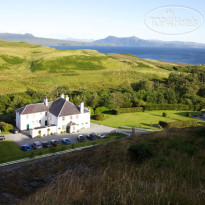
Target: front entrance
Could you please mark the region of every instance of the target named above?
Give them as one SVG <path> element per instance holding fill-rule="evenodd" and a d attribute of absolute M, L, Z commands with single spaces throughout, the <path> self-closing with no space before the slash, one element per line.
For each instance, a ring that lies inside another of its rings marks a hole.
<path fill-rule="evenodd" d="M 45 122 L 45 126 L 49 125 L 48 124 L 47 119 Z"/>
<path fill-rule="evenodd" d="M 27 130 L 29 130 L 29 124 L 27 124 Z"/>
<path fill-rule="evenodd" d="M 67 126 L 66 131 L 68 133 L 70 133 L 70 126 Z"/>

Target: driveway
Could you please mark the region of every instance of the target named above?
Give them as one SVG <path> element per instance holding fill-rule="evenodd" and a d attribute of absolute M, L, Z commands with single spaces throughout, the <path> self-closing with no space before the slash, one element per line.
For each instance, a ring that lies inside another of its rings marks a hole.
<path fill-rule="evenodd" d="M 24 133 L 12 134 L 5 135 L 6 139 L 6 140 L 10 140 L 15 142 L 18 146 L 21 146 L 27 144 L 31 145 L 33 142 L 38 141 L 40 142 L 53 140 L 54 139 L 58 139 L 61 144 L 62 137 L 63 138 L 69 138 L 71 142 L 72 143 L 76 143 L 78 142 L 77 137 L 80 134 L 89 134 L 93 132 L 96 133 L 104 132 L 103 133 L 107 134 L 111 132 L 116 130 L 116 128 L 108 127 L 109 126 L 100 125 L 93 123 L 91 123 L 90 126 L 91 127 L 87 129 L 83 129 L 79 132 L 75 134 L 71 134 L 63 133 L 63 134 L 47 136 L 39 138 L 35 138 L 33 139 L 28 136 Z"/>

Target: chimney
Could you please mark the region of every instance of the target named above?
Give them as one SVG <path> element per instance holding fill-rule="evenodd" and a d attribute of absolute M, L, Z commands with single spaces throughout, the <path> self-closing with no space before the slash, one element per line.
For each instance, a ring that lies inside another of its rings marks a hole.
<path fill-rule="evenodd" d="M 64 94 L 62 92 L 61 97 L 62 98 L 64 99 Z"/>
<path fill-rule="evenodd" d="M 66 101 L 70 102 L 69 101 L 69 98 L 67 94 L 66 96 Z"/>
<path fill-rule="evenodd" d="M 81 114 L 84 113 L 84 102 L 81 102 L 80 105 L 80 112 Z"/>
<path fill-rule="evenodd" d="M 46 96 L 44 99 L 44 103 L 47 107 L 48 105 L 48 100 Z"/>

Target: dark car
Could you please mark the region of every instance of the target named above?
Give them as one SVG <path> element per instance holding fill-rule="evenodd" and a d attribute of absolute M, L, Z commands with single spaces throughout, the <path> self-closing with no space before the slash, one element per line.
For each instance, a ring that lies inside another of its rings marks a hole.
<path fill-rule="evenodd" d="M 96 138 L 94 134 L 92 133 L 86 137 L 90 140 L 95 140 Z"/>
<path fill-rule="evenodd" d="M 51 144 L 54 146 L 59 146 L 60 144 L 58 140 L 51 140 Z"/>
<path fill-rule="evenodd" d="M 13 130 L 13 134 L 15 134 L 19 133 L 19 129 L 18 128 L 14 128 Z"/>
<path fill-rule="evenodd" d="M 34 142 L 32 145 L 32 146 L 35 150 L 40 149 L 42 148 L 42 144 L 39 142 Z"/>
<path fill-rule="evenodd" d="M 0 141 L 1 141 L 5 140 L 5 136 L 4 135 L 0 135 Z"/>
<path fill-rule="evenodd" d="M 101 133 L 97 134 L 97 137 L 100 138 L 104 138 L 105 136 L 105 134 L 104 133 Z"/>
<path fill-rule="evenodd" d="M 48 141 L 44 141 L 42 144 L 43 147 L 45 148 L 49 148 L 51 145 Z"/>
<path fill-rule="evenodd" d="M 24 145 L 20 148 L 24 151 L 31 151 L 31 147 L 28 145 Z"/>
<path fill-rule="evenodd" d="M 78 139 L 79 142 L 83 142 L 86 141 L 85 137 L 82 135 L 78 135 L 77 139 Z"/>
<path fill-rule="evenodd" d="M 71 141 L 67 138 L 63 138 L 62 141 L 63 144 L 66 145 L 71 144 Z"/>

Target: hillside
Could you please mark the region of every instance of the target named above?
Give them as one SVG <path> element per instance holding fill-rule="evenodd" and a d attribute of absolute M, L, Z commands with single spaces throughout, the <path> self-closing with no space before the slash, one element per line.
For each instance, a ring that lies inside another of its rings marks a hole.
<path fill-rule="evenodd" d="M 205 44 L 196 43 L 192 42 L 187 42 L 173 41 L 169 41 L 151 40 L 145 40 L 135 37 L 136 36 L 130 37 L 121 37 L 109 36 L 104 39 L 97 40 L 92 43 L 101 44 L 107 44 L 115 46 L 122 46 L 141 47 L 171 47 L 180 48 L 180 47 L 184 48 L 188 47 L 197 48 L 205 48 Z"/>
<path fill-rule="evenodd" d="M 0 41 L 0 67 L 1 71 L 0 80 L 0 95 L 12 93 L 24 92 L 29 88 L 36 90 L 44 91 L 48 92 L 58 85 L 66 85 L 72 90 L 84 88 L 94 91 L 104 89 L 115 88 L 115 89 L 127 87 L 134 82 L 145 79 L 151 80 L 155 79 L 162 80 L 167 78 L 171 72 L 175 72 L 177 68 L 187 67 L 188 65 L 177 63 L 170 63 L 146 59 L 141 59 L 131 55 L 109 54 L 103 54 L 93 50 L 60 50 L 48 47 L 44 47 L 25 43 L 17 43 L 4 41 Z"/>
<path fill-rule="evenodd" d="M 0 33 L 0 40 L 2 40 L 14 42 L 24 42 L 33 44 L 37 45 L 46 46 L 85 46 L 92 45 L 91 43 L 81 42 L 74 41 L 68 40 L 53 39 L 40 37 L 36 37 L 31 34 L 20 34 L 4 33 Z"/>
<path fill-rule="evenodd" d="M 86 205 L 107 204 L 135 205 L 138 204 L 172 204 L 201 205 L 205 203 L 204 195 L 205 191 L 204 171 L 205 167 L 205 151 L 204 128 L 187 128 L 185 129 L 171 129 L 160 132 L 141 135 L 137 135 L 131 138 L 118 140 L 112 143 L 106 144 L 87 150 L 66 154 L 62 156 L 35 162 L 7 172 L 1 172 L 0 179 L 1 183 L 0 194 L 0 203 L 13 204 L 16 202 L 21 205 L 28 204 L 50 205 L 65 204 L 82 204 Z M 135 150 L 144 150 L 137 155 L 131 155 L 129 149 L 131 145 L 136 145 Z"/>

